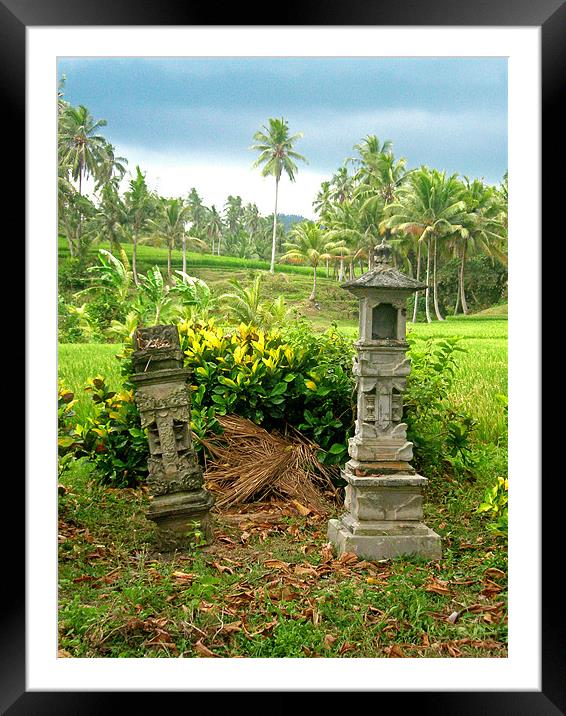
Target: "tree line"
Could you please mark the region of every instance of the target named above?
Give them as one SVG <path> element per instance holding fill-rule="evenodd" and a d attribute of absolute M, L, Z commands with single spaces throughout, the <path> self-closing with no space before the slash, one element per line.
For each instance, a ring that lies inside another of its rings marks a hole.
<path fill-rule="evenodd" d="M 313 267 L 313 283 L 310 301 L 317 300 L 317 273 L 321 265 L 339 282 L 373 267 L 373 247 L 385 238 L 393 249 L 393 264 L 428 285 L 423 297 L 426 320 L 444 319 L 440 305 L 438 276 L 442 265 L 449 261 L 458 261 L 458 282 L 454 312 L 469 313 L 466 286 L 466 267 L 471 257 L 482 255 L 504 266 L 507 262 L 507 174 L 497 186 L 424 166 L 408 169 L 404 158 L 395 158 L 391 141 L 381 142 L 376 135 L 369 135 L 353 147 L 354 152 L 321 187 L 312 205 L 318 220 L 295 223 L 287 233 L 276 212 L 282 175 L 294 182 L 298 169 L 296 161 L 308 161 L 294 148 L 302 133 L 290 134 L 287 120 L 271 118 L 253 137 L 254 143 L 250 148 L 259 154 L 253 166 L 261 168 L 262 175 L 275 177 L 274 214 L 263 217 L 254 203 L 244 204 L 240 196 L 228 196 L 223 207 L 206 206 L 194 186 L 185 197 L 165 198 L 148 187 L 145 175 L 137 165 L 123 193 L 119 190 L 126 173 L 127 158 L 116 156 L 115 148 L 100 132 L 107 122 L 95 119 L 85 106 L 74 107 L 64 99 L 61 83 L 58 102 L 59 206 L 59 230 L 66 238 L 70 256 L 85 259 L 94 241 L 108 241 L 111 252 L 125 260 L 122 243 L 132 243 L 132 272 L 135 285 L 140 285 L 136 262 L 139 243 L 166 246 L 168 255 L 167 280 L 172 281 L 172 252 L 175 247 L 182 250 L 182 271 L 187 273 L 186 249 L 251 259 L 269 259 L 272 273 L 276 261 L 302 263 Z M 94 182 L 94 192 L 88 197 L 83 190 L 87 177 Z M 420 302 L 414 301 L 414 321 Z"/>
<path fill-rule="evenodd" d="M 441 264 L 451 259 L 459 262 L 458 283 L 454 312 L 468 313 L 465 276 L 467 263 L 471 256 L 484 255 L 494 262 L 507 266 L 507 173 L 497 187 L 478 179 L 471 179 L 424 166 L 408 170 L 404 158 L 395 159 L 391 141 L 382 143 L 375 135 L 369 135 L 354 147 L 356 154 L 345 161 L 329 180 L 322 183 L 314 204 L 319 220 L 295 225 L 280 260 L 307 263 L 313 267 L 313 288 L 310 299 L 315 300 L 317 268 L 324 262 L 329 276 L 329 265 L 333 264 L 333 275 L 339 281 L 354 277 L 357 266 L 361 272 L 373 269 L 373 249 L 384 238 L 393 249 L 393 265 L 427 284 L 424 300 L 426 320 L 430 322 L 434 313 L 437 319 L 444 320 L 439 303 L 438 275 Z M 417 319 L 418 300 L 414 302 L 413 322 Z"/>

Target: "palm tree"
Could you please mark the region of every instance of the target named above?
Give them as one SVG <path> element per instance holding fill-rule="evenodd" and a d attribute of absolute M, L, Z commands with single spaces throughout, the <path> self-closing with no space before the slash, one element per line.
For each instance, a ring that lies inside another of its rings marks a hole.
<path fill-rule="evenodd" d="M 220 246 L 223 228 L 223 224 L 222 219 L 215 206 L 213 204 L 210 209 L 207 209 L 204 224 L 207 238 L 210 240 L 212 254 L 215 254 L 215 246 L 216 248 L 216 253 L 220 256 Z"/>
<path fill-rule="evenodd" d="M 506 235 L 505 216 L 502 210 L 501 198 L 495 188 L 484 184 L 481 180 L 475 179 L 471 181 L 465 176 L 464 181 L 464 198 L 467 208 L 467 213 L 463 222 L 466 232 L 459 232 L 455 234 L 453 241 L 454 250 L 460 261 L 457 296 L 454 314 L 456 314 L 460 304 L 465 315 L 469 312 L 465 292 L 464 272 L 467 256 L 470 251 L 479 250 L 506 265 L 507 259 L 506 253 L 502 249 L 506 241 Z"/>
<path fill-rule="evenodd" d="M 306 221 L 295 225 L 291 233 L 292 241 L 283 243 L 286 249 L 286 253 L 280 259 L 284 261 L 306 263 L 313 267 L 313 285 L 311 293 L 308 300 L 312 302 L 316 301 L 317 279 L 317 269 L 320 261 L 328 258 L 332 255 L 331 251 L 336 251 L 338 247 L 329 247 L 329 243 L 319 225 L 311 221 Z"/>
<path fill-rule="evenodd" d="M 346 166 L 341 166 L 332 177 L 330 181 L 330 188 L 329 199 L 340 204 L 351 198 L 353 183 L 353 178 L 348 174 L 348 170 Z"/>
<path fill-rule="evenodd" d="M 62 110 L 59 121 L 59 147 L 60 161 L 69 165 L 73 180 L 78 181 L 79 193 L 82 193 L 82 183 L 83 177 L 93 176 L 97 180 L 101 166 L 108 156 L 108 144 L 106 139 L 97 133 L 99 129 L 107 124 L 106 119 L 95 120 L 87 108 L 82 105 L 75 107 L 69 105 Z"/>
<path fill-rule="evenodd" d="M 96 132 L 107 123 L 105 119 L 95 120 L 86 107 L 80 105 L 75 108 L 61 99 L 58 105 L 59 113 L 58 120 L 58 153 L 59 165 L 67 168 L 72 179 L 78 182 L 78 193 L 82 196 L 82 185 L 83 177 L 93 176 L 95 180 L 99 178 L 102 166 L 108 157 L 108 143 L 104 137 Z M 77 234 L 79 241 L 82 229 L 82 216 L 79 212 Z"/>
<path fill-rule="evenodd" d="M 264 308 L 261 303 L 261 274 L 258 274 L 253 282 L 250 286 L 245 287 L 237 280 L 233 279 L 229 281 L 233 291 L 223 294 L 219 298 L 220 302 L 228 298 L 228 308 L 233 317 L 241 323 L 252 324 L 259 327 L 262 322 L 262 313 Z"/>
<path fill-rule="evenodd" d="M 189 208 L 190 219 L 192 223 L 192 230 L 197 237 L 202 238 L 201 233 L 206 220 L 207 210 L 202 201 L 202 200 L 194 186 L 188 195 L 186 203 Z"/>
<path fill-rule="evenodd" d="M 172 251 L 176 243 L 180 241 L 185 232 L 185 224 L 188 220 L 189 216 L 189 210 L 180 199 L 170 199 L 160 198 L 157 216 L 153 219 L 149 219 L 147 226 L 152 236 L 164 242 L 167 248 L 167 273 L 168 283 L 172 283 Z"/>
<path fill-rule="evenodd" d="M 95 189 L 97 191 L 107 183 L 115 179 L 121 181 L 126 172 L 125 166 L 128 162 L 127 158 L 114 156 L 114 147 L 109 143 L 107 143 L 101 156 L 96 178 Z"/>
<path fill-rule="evenodd" d="M 381 143 L 376 135 L 367 135 L 361 143 L 355 145 L 354 148 L 358 151 L 359 157 L 354 159 L 353 161 L 363 163 L 370 166 L 373 163 L 374 159 L 384 154 L 390 154 L 392 151 L 392 144 L 390 140 Z"/>
<path fill-rule="evenodd" d="M 293 160 L 307 161 L 303 156 L 294 151 L 294 143 L 304 135 L 300 133 L 290 136 L 288 124 L 283 118 L 279 119 L 269 118 L 269 127 L 263 126 L 261 130 L 255 133 L 253 138 L 256 143 L 250 149 L 260 152 L 259 156 L 252 166 L 257 167 L 264 165 L 261 172 L 262 176 L 275 176 L 275 202 L 270 273 L 274 274 L 276 239 L 277 208 L 279 183 L 283 170 L 291 181 L 295 181 L 295 174 L 298 170 Z"/>
<path fill-rule="evenodd" d="M 432 261 L 434 305 L 437 318 L 443 320 L 438 303 L 436 273 L 437 266 L 438 240 L 459 233 L 464 236 L 467 232 L 465 225 L 467 209 L 463 196 L 463 185 L 458 181 L 456 173 L 447 178 L 445 173 L 422 166 L 418 171 L 411 173 L 407 181 L 399 187 L 397 200 L 388 207 L 387 216 L 381 224 L 382 228 L 391 230 L 393 234 L 400 232 L 417 236 L 417 240 L 426 244 L 427 252 L 427 267 L 425 301 L 427 321 L 431 321 L 429 307 L 429 281 Z"/>
<path fill-rule="evenodd" d="M 345 262 L 350 263 L 350 275 L 353 275 L 353 261 L 362 255 L 363 251 L 360 251 L 368 237 L 363 228 L 359 213 L 360 205 L 353 200 L 342 202 L 342 204 L 332 204 L 326 216 L 326 228 L 325 236 L 331 255 L 339 261 L 338 281 L 342 282 L 345 277 Z M 331 250 L 333 247 L 336 251 Z"/>
<path fill-rule="evenodd" d="M 330 181 L 323 181 L 313 204 L 313 208 L 320 218 L 320 219 L 324 221 L 324 216 L 332 204 L 330 195 L 331 191 L 330 185 Z"/>
<path fill-rule="evenodd" d="M 132 271 L 135 284 L 138 286 L 139 282 L 137 271 L 137 247 L 138 241 L 143 231 L 145 231 L 153 209 L 154 199 L 149 191 L 145 180 L 145 176 L 141 171 L 139 166 L 136 166 L 136 176 L 129 181 L 130 190 L 125 193 L 125 203 L 127 218 L 128 229 L 131 233 L 133 243 L 132 260 Z"/>
<path fill-rule="evenodd" d="M 123 250 L 120 243 L 124 236 L 124 229 L 127 219 L 127 214 L 124 202 L 118 191 L 116 180 L 111 180 L 103 186 L 97 213 L 94 218 L 94 223 L 98 230 L 97 238 L 101 240 L 107 240 L 110 245 L 110 252 L 114 254 L 121 254 Z M 119 258 L 124 261 L 125 254 Z"/>

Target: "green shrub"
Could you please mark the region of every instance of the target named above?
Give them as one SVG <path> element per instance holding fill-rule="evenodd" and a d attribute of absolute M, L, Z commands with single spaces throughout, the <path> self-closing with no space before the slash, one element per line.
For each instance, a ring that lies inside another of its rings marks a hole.
<path fill-rule="evenodd" d="M 133 487 L 144 481 L 147 475 L 148 446 L 146 432 L 140 428 L 139 413 L 135 404 L 133 391 L 127 390 L 116 392 L 108 390 L 104 378 L 99 376 L 89 379 L 86 388 L 97 407 L 94 417 L 89 417 L 84 424 L 77 424 L 75 430 L 81 441 L 76 450 L 77 456 L 88 456 L 94 463 L 101 482 L 116 487 Z"/>
<path fill-rule="evenodd" d="M 76 415 L 74 408 L 77 402 L 74 397 L 74 393 L 59 382 L 58 391 L 58 476 L 60 477 L 76 454 L 82 447 L 82 440 L 77 430 Z"/>
<path fill-rule="evenodd" d="M 58 269 L 58 280 L 59 292 L 65 293 L 70 292 L 74 292 L 86 288 L 90 282 L 88 271 L 89 262 L 83 258 L 68 258 L 59 262 Z"/>
<path fill-rule="evenodd" d="M 411 367 L 411 373 L 407 382 L 407 390 L 404 396 L 404 418 L 408 426 L 407 435 L 414 445 L 414 464 L 417 469 L 430 477 L 448 474 L 457 474 L 472 477 L 475 459 L 471 444 L 475 420 L 462 410 L 455 410 L 451 405 L 448 397 L 453 382 L 457 353 L 466 350 L 459 346 L 459 337 L 450 337 L 445 339 L 420 341 L 409 335 Z"/>
<path fill-rule="evenodd" d="M 87 305 L 87 310 L 90 318 L 102 334 L 111 326 L 113 321 L 123 321 L 127 312 L 128 304 L 120 300 L 115 293 L 107 291 L 97 293 L 94 297 Z"/>
<path fill-rule="evenodd" d="M 81 328 L 79 316 L 74 312 L 69 310 L 69 306 L 62 295 L 59 295 L 58 300 L 58 343 L 77 343 L 85 341 L 84 335 Z"/>
<path fill-rule="evenodd" d="M 237 329 L 228 332 L 210 321 L 204 324 L 186 322 L 179 324 L 181 346 L 186 356 L 185 366 L 193 371 L 193 381 L 202 393 L 201 407 L 212 407 L 218 415 L 235 413 L 269 429 L 285 430 L 291 424 L 327 451 L 337 444 L 344 448 L 353 423 L 351 359 L 352 343 L 333 328 L 323 334 L 314 334 L 306 321 L 293 324 L 286 332 L 265 331 L 241 324 Z M 337 462 L 340 454 L 335 447 L 325 458 L 327 462 Z"/>
<path fill-rule="evenodd" d="M 353 434 L 355 406 L 355 386 L 352 370 L 353 344 L 333 326 L 324 333 L 315 333 L 306 320 L 292 322 L 282 331 L 265 331 L 242 324 L 233 331 L 220 327 L 212 320 L 201 322 L 188 320 L 178 323 L 181 348 L 185 355 L 185 366 L 191 370 L 192 409 L 191 429 L 198 438 L 220 431 L 216 415 L 238 414 L 269 430 L 284 431 L 295 428 L 321 447 L 320 459 L 327 464 L 343 464 L 347 459 L 348 438 Z M 408 425 L 408 437 L 415 445 L 415 467 L 428 476 L 451 474 L 471 476 L 475 458 L 470 443 L 474 422 L 471 417 L 452 408 L 447 398 L 452 381 L 457 352 L 461 350 L 456 339 L 416 343 L 411 337 L 412 370 L 405 395 L 405 419 Z M 96 462 L 107 483 L 132 486 L 143 479 L 146 472 L 147 446 L 145 435 L 139 428 L 139 418 L 130 381 L 132 340 L 128 337 L 122 355 L 123 391 L 116 394 L 108 391 L 101 376 L 90 381 L 88 388 L 98 406 L 96 417 L 78 430 L 85 442 L 81 449 Z M 197 439 L 195 448 L 202 449 Z"/>
<path fill-rule="evenodd" d="M 483 502 L 477 507 L 477 512 L 486 514 L 489 518 L 487 528 L 499 536 L 503 537 L 507 537 L 508 521 L 508 479 L 499 476 L 494 486 L 487 490 L 484 496 Z"/>

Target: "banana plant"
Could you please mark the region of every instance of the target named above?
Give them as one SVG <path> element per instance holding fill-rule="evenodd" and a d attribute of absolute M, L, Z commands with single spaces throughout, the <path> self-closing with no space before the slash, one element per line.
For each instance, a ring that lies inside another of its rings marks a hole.
<path fill-rule="evenodd" d="M 127 258 L 122 248 L 123 257 L 119 259 L 106 249 L 99 249 L 99 264 L 88 268 L 87 270 L 92 276 L 92 285 L 82 291 L 78 292 L 76 296 L 89 291 L 100 289 L 106 289 L 115 294 L 120 301 L 124 302 L 127 298 L 133 283 L 133 275 L 128 266 Z"/>
<path fill-rule="evenodd" d="M 169 286 L 165 283 L 158 266 L 154 265 L 151 269 L 148 270 L 146 275 L 139 275 L 140 284 L 139 286 L 142 305 L 146 310 L 155 311 L 154 316 L 151 324 L 155 325 L 159 324 L 163 313 L 171 304 L 171 299 L 169 296 Z"/>

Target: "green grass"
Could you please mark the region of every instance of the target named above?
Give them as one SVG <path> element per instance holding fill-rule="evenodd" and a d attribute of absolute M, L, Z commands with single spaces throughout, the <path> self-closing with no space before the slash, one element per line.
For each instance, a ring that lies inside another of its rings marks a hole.
<path fill-rule="evenodd" d="M 502 545 L 485 531 L 483 520 L 472 511 L 484 485 L 467 486 L 447 485 L 441 500 L 426 505 L 426 521 L 443 539 L 443 559 L 437 564 L 416 557 L 376 563 L 361 562 L 345 563 L 334 558 L 326 546 L 326 518 L 298 516 L 290 510 L 278 513 L 274 522 L 254 526 L 229 520 L 229 515 L 215 515 L 215 543 L 192 553 L 161 556 L 154 550 L 154 526 L 143 517 L 149 499 L 143 490 L 103 489 L 93 478 L 91 466 L 84 460 L 76 462 L 62 479 L 68 490 L 60 499 L 59 646 L 64 657 L 197 657 L 206 654 L 203 647 L 219 657 L 290 658 L 319 657 L 505 657 L 507 633 L 506 606 L 506 554 Z M 455 612 L 459 613 L 455 623 L 447 619 Z"/>

